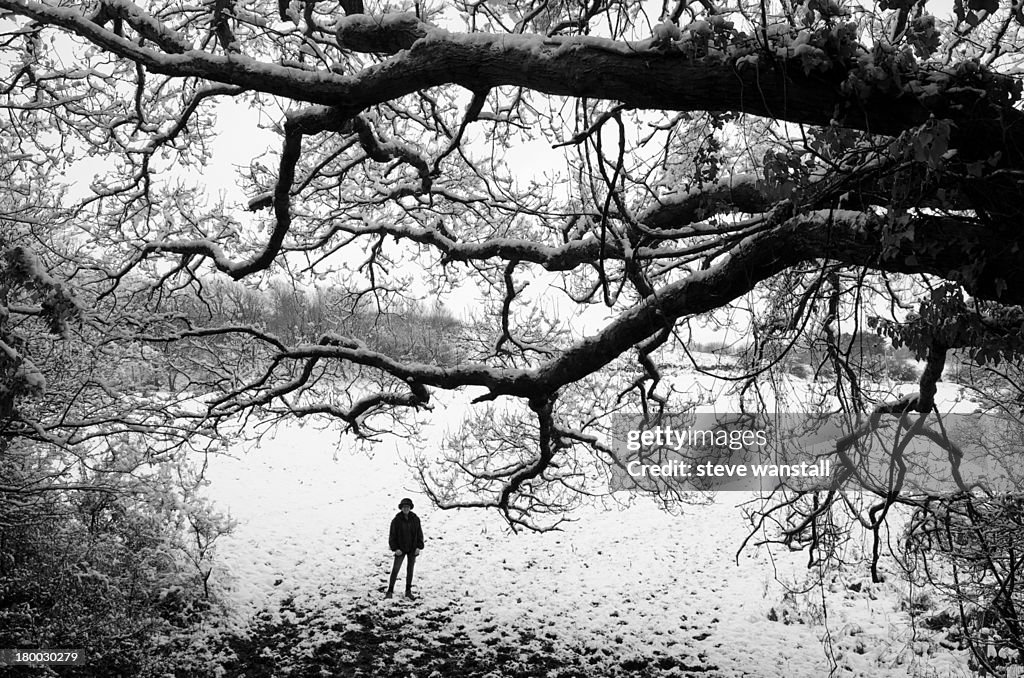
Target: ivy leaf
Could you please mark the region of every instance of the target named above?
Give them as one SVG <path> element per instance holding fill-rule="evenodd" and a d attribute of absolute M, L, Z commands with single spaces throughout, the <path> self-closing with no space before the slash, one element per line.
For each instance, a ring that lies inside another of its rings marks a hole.
<path fill-rule="evenodd" d="M 931 120 L 922 127 L 913 138 L 911 144 L 915 161 L 926 163 L 931 168 L 936 169 L 941 166 L 943 157 L 948 148 L 951 126 L 948 120 Z"/>

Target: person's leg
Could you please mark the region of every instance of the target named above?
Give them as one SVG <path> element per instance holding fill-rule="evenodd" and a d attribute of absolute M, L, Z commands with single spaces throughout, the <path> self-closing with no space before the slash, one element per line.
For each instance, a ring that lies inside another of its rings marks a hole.
<path fill-rule="evenodd" d="M 416 558 L 415 552 L 408 553 L 408 560 L 406 576 L 406 596 L 411 595 L 411 589 L 414 571 L 414 567 Z"/>
<path fill-rule="evenodd" d="M 389 595 L 393 593 L 394 585 L 396 581 L 398 573 L 400 569 L 405 556 L 404 554 L 394 555 L 394 561 L 392 570 L 390 576 L 389 584 L 387 592 Z"/>

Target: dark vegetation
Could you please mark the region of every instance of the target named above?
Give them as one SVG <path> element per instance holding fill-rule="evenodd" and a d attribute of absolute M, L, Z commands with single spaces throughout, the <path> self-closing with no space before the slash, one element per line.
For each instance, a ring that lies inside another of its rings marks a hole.
<path fill-rule="evenodd" d="M 0 495 L 0 645 L 9 648 L 78 648 L 88 655 L 85 667 L 62 667 L 61 675 L 98 676 L 155 676 L 173 668 L 206 664 L 202 643 L 193 643 L 193 634 L 216 603 L 204 586 L 211 569 L 210 546 L 231 526 L 170 474 L 185 470 L 181 465 L 132 462 L 133 478 L 115 452 L 94 457 L 100 465 L 74 479 L 74 485 L 89 489 L 64 489 L 54 479 L 62 475 L 36 444 L 12 443 L 0 452 L 0 474 L 4 487 Z"/>

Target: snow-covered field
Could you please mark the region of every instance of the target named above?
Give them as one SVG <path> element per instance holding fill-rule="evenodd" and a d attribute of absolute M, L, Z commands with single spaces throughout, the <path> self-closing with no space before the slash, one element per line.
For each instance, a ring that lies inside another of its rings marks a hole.
<path fill-rule="evenodd" d="M 908 593 L 895 576 L 873 586 L 865 568 L 854 568 L 805 593 L 787 594 L 786 584 L 799 585 L 807 575 L 805 554 L 749 549 L 735 556 L 748 529 L 737 506 L 750 496 L 733 492 L 720 493 L 714 504 L 687 507 L 683 515 L 670 515 L 645 498 L 626 508 L 592 505 L 560 532 L 511 534 L 494 511 L 435 511 L 419 492 L 406 462 L 416 444 L 435 444 L 442 423 L 423 441 L 387 440 L 367 455 L 335 432 L 294 424 L 281 428 L 258 447 L 237 446 L 234 456 L 211 460 L 209 495 L 239 523 L 235 531 L 218 542 L 213 584 L 234 607 L 233 627 L 250 640 L 236 644 L 239 661 L 228 669 L 228 675 L 437 676 L 845 676 L 968 676 L 965 654 L 939 647 L 940 636 L 912 624 L 903 608 Z M 426 547 L 416 566 L 417 602 L 382 599 L 392 558 L 387 549 L 387 528 L 402 496 L 412 496 L 424 527 Z"/>

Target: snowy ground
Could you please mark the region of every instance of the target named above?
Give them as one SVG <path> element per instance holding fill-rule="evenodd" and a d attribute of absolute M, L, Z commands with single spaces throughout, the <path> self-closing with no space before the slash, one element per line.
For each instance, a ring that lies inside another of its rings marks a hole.
<path fill-rule="evenodd" d="M 942 634 L 912 627 L 902 604 L 907 593 L 895 579 L 873 586 L 863 569 L 846 572 L 823 589 L 788 595 L 784 585 L 804 579 L 806 555 L 749 549 L 735 557 L 747 528 L 736 505 L 748 497 L 739 493 L 720 493 L 715 504 L 689 507 L 682 516 L 669 515 L 646 499 L 624 509 L 590 506 L 561 532 L 511 535 L 494 512 L 431 510 L 403 460 L 412 454 L 408 441 L 385 442 L 369 457 L 332 432 L 292 424 L 257 448 L 232 450 L 238 457 L 214 459 L 209 469 L 210 495 L 238 521 L 236 532 L 220 541 L 213 583 L 235 607 L 234 626 L 247 639 L 234 645 L 240 660 L 226 671 L 231 676 L 312 675 L 363 676 L 724 676 L 968 676 L 965 654 L 938 646 Z M 416 603 L 382 600 L 390 564 L 385 532 L 402 496 L 413 497 L 426 534 L 426 549 L 417 562 L 416 588 L 421 597 Z M 823 595 L 828 601 L 828 618 L 820 614 Z"/>

